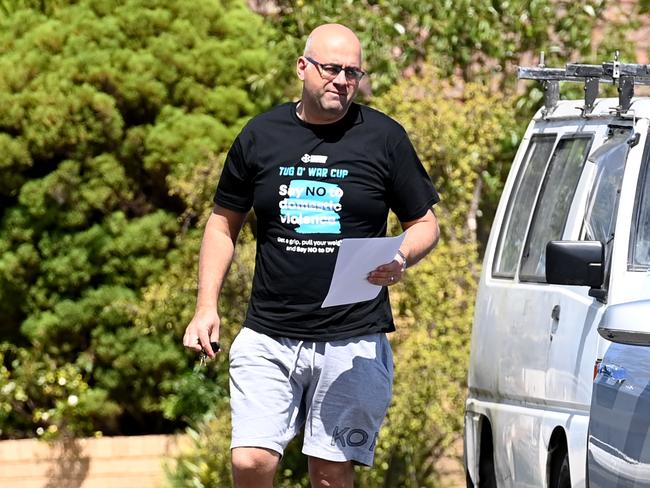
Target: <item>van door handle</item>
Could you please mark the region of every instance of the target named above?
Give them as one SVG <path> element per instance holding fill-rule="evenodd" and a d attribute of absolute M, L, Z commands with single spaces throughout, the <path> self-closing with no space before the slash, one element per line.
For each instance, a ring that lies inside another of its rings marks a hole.
<path fill-rule="evenodd" d="M 560 305 L 555 305 L 552 310 L 551 314 L 551 318 L 556 321 L 559 321 L 560 317 L 560 313 L 561 309 Z"/>

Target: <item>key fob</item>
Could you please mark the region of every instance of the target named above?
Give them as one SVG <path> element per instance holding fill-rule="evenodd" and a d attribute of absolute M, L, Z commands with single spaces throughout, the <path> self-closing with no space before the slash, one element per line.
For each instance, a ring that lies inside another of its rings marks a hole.
<path fill-rule="evenodd" d="M 219 342 L 213 341 L 212 342 L 211 340 L 210 345 L 214 353 L 216 353 L 220 351 L 220 346 Z M 204 354 L 205 353 L 205 349 L 203 349 Z"/>

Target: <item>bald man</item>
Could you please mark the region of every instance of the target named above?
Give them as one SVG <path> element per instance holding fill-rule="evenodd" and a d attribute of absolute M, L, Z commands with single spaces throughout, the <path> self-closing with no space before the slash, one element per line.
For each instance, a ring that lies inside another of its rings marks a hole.
<path fill-rule="evenodd" d="M 215 206 L 205 228 L 199 261 L 199 287 L 196 310 L 183 339 L 185 347 L 216 356 L 209 342 L 219 340 L 218 297 L 234 252 L 236 240 L 248 212 L 253 208 L 257 219 L 257 247 L 255 271 L 247 315 L 242 328 L 230 348 L 230 386 L 233 432 L 231 446 L 234 487 L 240 488 L 271 488 L 284 448 L 304 428 L 303 451 L 307 456 L 312 487 L 353 487 L 353 464 L 371 465 L 380 427 L 391 399 L 393 370 L 392 353 L 385 334 L 395 330 L 386 288 L 398 283 L 407 269 L 425 256 L 437 243 L 439 230 L 432 208 L 439 197 L 402 127 L 384 114 L 353 102 L 363 75 L 361 45 L 355 33 L 340 24 L 321 25 L 311 33 L 295 68 L 303 86 L 301 100 L 284 104 L 252 119 L 237 137 L 228 153 L 214 199 Z M 396 259 L 368 272 L 368 281 L 383 288 L 376 299 L 341 306 L 321 307 L 329 287 L 341 238 L 385 237 L 389 209 L 395 212 L 406 234 Z"/>

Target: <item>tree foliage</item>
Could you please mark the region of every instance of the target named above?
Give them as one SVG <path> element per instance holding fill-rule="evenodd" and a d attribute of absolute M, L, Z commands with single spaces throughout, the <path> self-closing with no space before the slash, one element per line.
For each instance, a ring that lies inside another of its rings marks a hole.
<path fill-rule="evenodd" d="M 77 2 L 80 0 L 0 0 L 0 15 L 9 16 L 21 9 L 32 9 L 48 15 L 53 13 L 58 9 Z"/>
<path fill-rule="evenodd" d="M 159 432 L 175 431 L 186 417 L 204 413 L 224 390 L 223 380 L 215 387 L 213 365 L 204 373 L 191 373 L 194 357 L 183 350 L 180 339 L 188 310 L 193 306 L 195 274 L 173 263 L 195 260 L 199 239 L 196 225 L 209 202 L 220 168 L 220 158 L 246 119 L 280 99 L 283 88 L 269 83 L 285 69 L 270 30 L 240 1 L 89 0 L 48 10 L 18 9 L 0 22 L 0 263 L 0 437 L 52 434 L 65 430 L 73 434 Z M 174 300 L 159 309 L 149 308 L 172 283 Z M 185 315 L 163 314 L 176 305 Z"/>
<path fill-rule="evenodd" d="M 278 26 L 282 35 L 291 35 L 295 55 L 299 53 L 309 32 L 323 22 L 343 22 L 360 35 L 374 94 L 381 94 L 404 74 L 417 72 L 426 65 L 433 65 L 445 77 L 461 73 L 465 80 L 488 80 L 496 74 L 505 73 L 504 81 L 509 81 L 516 65 L 534 53 L 544 50 L 550 63 L 561 65 L 577 55 L 583 56 L 593 54 L 592 35 L 594 27 L 600 23 L 606 26 L 605 39 L 612 34 L 629 28 L 630 18 L 603 23 L 606 8 L 614 6 L 615 2 L 604 0 L 592 0 L 577 2 L 566 0 L 446 0 L 431 2 L 412 0 L 325 0 L 318 2 L 299 0 L 251 1 Z M 623 49 L 625 44 L 618 44 L 617 49 Z"/>

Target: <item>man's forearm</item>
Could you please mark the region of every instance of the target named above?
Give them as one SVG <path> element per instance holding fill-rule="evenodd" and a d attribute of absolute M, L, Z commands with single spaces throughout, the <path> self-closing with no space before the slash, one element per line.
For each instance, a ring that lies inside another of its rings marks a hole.
<path fill-rule="evenodd" d="M 209 307 L 212 308 L 217 308 L 217 301 L 221 288 L 234 254 L 234 246 L 231 240 L 225 234 L 213 231 L 208 233 L 206 230 L 201 246 L 199 263 L 197 304 L 197 308 Z"/>
<path fill-rule="evenodd" d="M 415 264 L 426 256 L 436 245 L 439 239 L 439 228 L 437 219 L 430 209 L 425 216 L 418 220 L 402 224 L 406 234 L 400 249 L 405 255 L 409 267 Z"/>
<path fill-rule="evenodd" d="M 244 219 L 246 215 L 229 215 L 215 211 L 211 215 L 206 225 L 201 247 L 199 261 L 197 309 L 209 307 L 213 309 L 217 308 L 218 298 L 227 273 L 233 258 L 236 239 Z"/>

